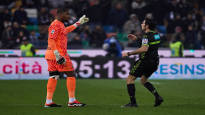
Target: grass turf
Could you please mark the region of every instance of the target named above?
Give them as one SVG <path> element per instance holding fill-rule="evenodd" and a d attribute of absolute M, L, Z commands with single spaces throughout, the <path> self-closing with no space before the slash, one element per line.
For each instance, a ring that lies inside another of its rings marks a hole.
<path fill-rule="evenodd" d="M 67 100 L 66 80 L 59 80 L 57 86 L 53 101 L 64 106 L 60 108 L 44 108 L 43 106 L 45 101 L 46 93 L 46 88 L 47 80 L 0 80 L 0 114 L 3 115 L 131 115 L 135 114 L 140 115 L 205 115 L 205 80 L 153 80 L 151 81 L 157 89 L 160 94 L 164 97 L 165 102 L 161 106 L 157 108 L 153 107 L 154 102 L 154 98 L 148 90 L 147 90 L 136 80 L 136 96 L 139 107 L 137 108 L 121 108 L 121 105 L 128 103 L 129 100 L 126 88 L 125 81 L 120 79 L 116 80 L 94 79 L 81 79 L 77 81 L 77 92 L 76 90 L 77 99 L 89 105 L 85 107 L 79 108 L 70 108 L 66 107 L 68 98 Z"/>

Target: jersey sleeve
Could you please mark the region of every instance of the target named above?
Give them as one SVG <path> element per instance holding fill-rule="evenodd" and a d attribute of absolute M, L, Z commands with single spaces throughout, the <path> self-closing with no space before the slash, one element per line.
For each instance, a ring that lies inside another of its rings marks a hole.
<path fill-rule="evenodd" d="M 69 26 L 64 29 L 64 34 L 69 34 L 67 33 L 71 32 L 76 29 L 76 26 L 72 25 Z"/>
<path fill-rule="evenodd" d="M 142 46 L 149 46 L 149 40 L 147 36 L 148 35 L 144 35 L 142 39 L 142 44 L 141 42 Z"/>
<path fill-rule="evenodd" d="M 52 25 L 49 30 L 49 38 L 52 39 L 56 39 L 60 33 L 61 31 L 61 29 L 59 25 Z"/>

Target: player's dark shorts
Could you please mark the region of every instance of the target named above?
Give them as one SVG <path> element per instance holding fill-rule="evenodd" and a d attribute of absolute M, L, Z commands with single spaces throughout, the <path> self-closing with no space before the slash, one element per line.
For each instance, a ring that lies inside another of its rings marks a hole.
<path fill-rule="evenodd" d="M 152 62 L 148 62 L 140 60 L 137 60 L 131 69 L 130 73 L 129 74 L 136 77 L 142 77 L 140 76 L 145 75 L 146 78 L 148 78 L 157 70 L 159 63 L 159 61 Z"/>

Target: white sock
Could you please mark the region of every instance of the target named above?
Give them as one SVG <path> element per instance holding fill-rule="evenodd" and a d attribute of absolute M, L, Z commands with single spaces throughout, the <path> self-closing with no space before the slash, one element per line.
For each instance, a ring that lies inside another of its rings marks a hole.
<path fill-rule="evenodd" d="M 46 99 L 46 104 L 48 104 L 52 103 L 52 99 L 50 100 Z"/>
<path fill-rule="evenodd" d="M 69 103 L 71 103 L 75 101 L 76 100 L 75 97 L 73 98 L 69 98 Z"/>

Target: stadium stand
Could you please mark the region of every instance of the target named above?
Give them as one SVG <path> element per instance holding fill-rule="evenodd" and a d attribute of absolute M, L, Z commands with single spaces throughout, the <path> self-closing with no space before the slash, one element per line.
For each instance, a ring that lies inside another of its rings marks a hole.
<path fill-rule="evenodd" d="M 168 48 L 170 42 L 180 33 L 181 40 L 184 44 L 185 49 L 205 49 L 205 6 L 203 0 L 192 1 L 190 0 L 169 0 L 165 1 L 155 0 L 126 0 L 128 1 L 116 0 L 112 1 L 108 0 L 82 0 L 84 1 L 76 0 L 69 0 L 69 2 L 65 0 L 61 0 L 61 2 L 57 2 L 54 0 L 28 0 L 30 1 L 24 0 L 2 2 L 0 6 L 0 16 L 2 17 L 0 20 L 0 49 L 18 49 L 23 37 L 19 38 L 19 32 L 23 31 L 25 37 L 31 41 L 32 44 L 33 40 L 29 37 L 34 30 L 36 33 L 37 42 L 33 43 L 37 49 L 45 49 L 47 44 L 46 45 L 47 37 L 47 30 L 50 23 L 56 15 L 56 7 L 66 7 L 70 13 L 71 19 L 65 24 L 68 25 L 74 23 L 75 19 L 79 18 L 83 14 L 88 15 L 91 19 L 89 24 L 84 26 L 88 27 L 90 32 L 84 31 L 83 27 L 79 29 L 79 31 L 72 32 L 79 35 L 81 43 L 68 48 L 74 49 L 83 48 L 102 48 L 98 42 L 95 38 L 96 34 L 95 30 L 97 26 L 101 26 L 101 27 L 108 36 L 110 32 L 111 33 L 115 33 L 118 39 L 126 48 L 131 46 L 129 45 L 137 41 L 128 41 L 126 35 L 130 33 L 135 34 L 139 36 L 141 35 L 140 24 L 145 16 L 149 18 L 153 18 L 157 24 L 157 30 L 160 34 L 163 39 L 162 46 L 164 48 Z M 74 35 L 68 38 L 70 43 L 76 43 Z M 81 11 L 77 9 L 85 9 Z M 132 46 L 136 47 L 136 45 L 130 45 Z"/>

